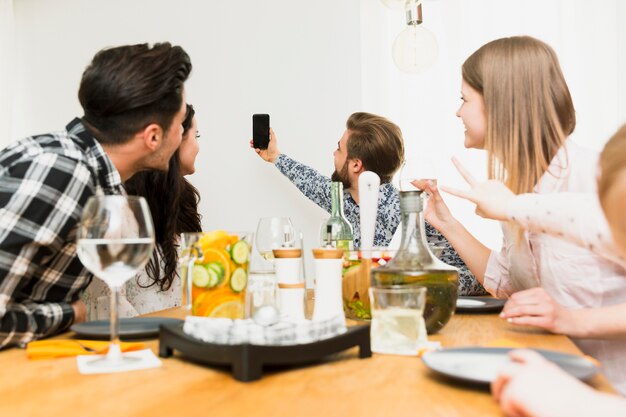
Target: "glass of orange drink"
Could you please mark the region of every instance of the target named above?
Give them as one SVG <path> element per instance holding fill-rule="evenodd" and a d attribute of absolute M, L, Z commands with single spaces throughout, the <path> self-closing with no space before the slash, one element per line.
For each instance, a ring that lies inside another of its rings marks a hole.
<path fill-rule="evenodd" d="M 248 281 L 249 264 L 253 234 L 217 230 L 208 232 L 194 233 L 183 233 L 181 237 L 181 273 L 183 292 L 183 304 L 190 306 L 192 315 L 208 317 L 240 319 L 244 317 L 244 309 L 245 293 Z"/>

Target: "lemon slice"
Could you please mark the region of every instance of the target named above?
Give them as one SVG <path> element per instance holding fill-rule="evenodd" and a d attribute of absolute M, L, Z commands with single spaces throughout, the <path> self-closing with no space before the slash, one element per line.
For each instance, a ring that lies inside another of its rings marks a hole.
<path fill-rule="evenodd" d="M 232 300 L 224 303 L 218 306 L 210 313 L 210 317 L 215 318 L 243 318 L 244 308 L 243 303 L 239 300 Z"/>

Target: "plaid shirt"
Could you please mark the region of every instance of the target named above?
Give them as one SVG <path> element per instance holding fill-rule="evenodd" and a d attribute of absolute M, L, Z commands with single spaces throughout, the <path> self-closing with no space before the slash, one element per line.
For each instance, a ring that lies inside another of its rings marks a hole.
<path fill-rule="evenodd" d="M 12 144 L 0 152 L 0 348 L 17 344 L 22 345 L 34 339 L 44 337 L 64 330 L 74 321 L 72 305 L 90 282 L 92 275 L 83 267 L 76 254 L 76 227 L 87 199 L 94 194 L 123 194 L 120 175 L 99 143 L 86 129 L 78 117 L 68 124 L 65 131 L 30 137 Z"/>

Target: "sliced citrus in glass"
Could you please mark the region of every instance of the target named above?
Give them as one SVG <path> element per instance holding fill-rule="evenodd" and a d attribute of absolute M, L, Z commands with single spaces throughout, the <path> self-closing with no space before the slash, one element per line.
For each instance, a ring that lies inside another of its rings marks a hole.
<path fill-rule="evenodd" d="M 203 251 L 209 248 L 214 249 L 226 249 L 227 246 L 232 244 L 238 240 L 238 237 L 235 235 L 231 235 L 223 230 L 216 230 L 218 231 L 207 232 L 200 238 L 199 243 Z"/>
<path fill-rule="evenodd" d="M 209 248 L 203 250 L 204 257 L 201 263 L 204 264 L 208 264 L 212 262 L 219 263 L 224 270 L 223 275 L 222 283 L 228 280 L 232 271 L 232 262 L 229 253 L 225 250 L 221 250 Z"/>
<path fill-rule="evenodd" d="M 210 313 L 209 317 L 216 318 L 243 318 L 244 310 L 244 306 L 241 300 L 237 299 L 237 300 L 228 301 L 219 305 Z"/>

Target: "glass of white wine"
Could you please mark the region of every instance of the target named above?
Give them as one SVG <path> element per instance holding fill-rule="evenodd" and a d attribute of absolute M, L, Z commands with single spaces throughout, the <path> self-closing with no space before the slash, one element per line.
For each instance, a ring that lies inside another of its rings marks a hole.
<path fill-rule="evenodd" d="M 291 247 L 295 246 L 295 232 L 290 218 L 286 217 L 265 217 L 259 219 L 255 237 L 256 248 L 261 256 L 268 261 L 272 261 L 274 258 L 272 250 L 287 247 Z"/>
<path fill-rule="evenodd" d="M 127 362 L 133 362 L 140 359 L 123 356 L 120 347 L 117 307 L 120 290 L 124 283 L 144 267 L 151 257 L 154 247 L 154 228 L 148 205 L 142 197 L 115 195 L 91 196 L 83 210 L 77 234 L 77 254 L 84 266 L 96 276 L 104 281 L 111 288 L 111 316 L 110 325 L 111 343 L 106 357 L 89 361 L 86 366 L 106 370 L 116 369 L 125 366 Z"/>

